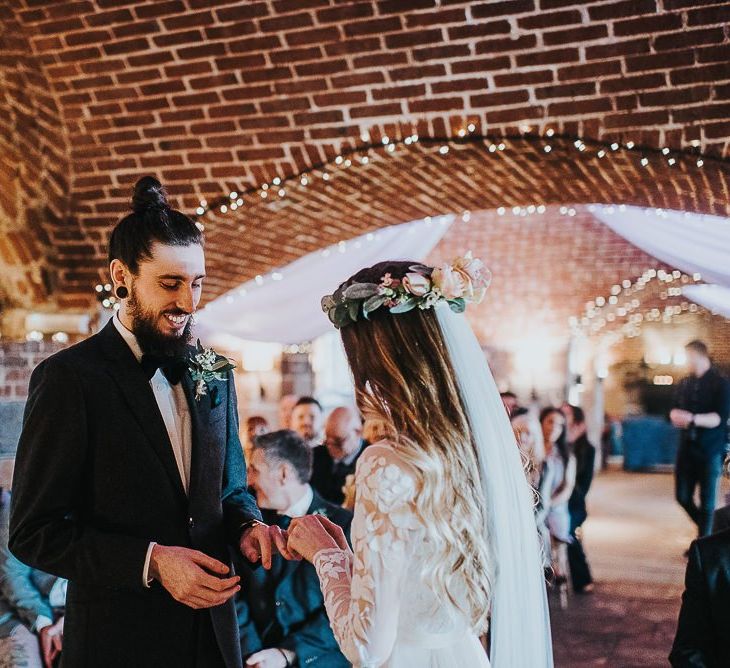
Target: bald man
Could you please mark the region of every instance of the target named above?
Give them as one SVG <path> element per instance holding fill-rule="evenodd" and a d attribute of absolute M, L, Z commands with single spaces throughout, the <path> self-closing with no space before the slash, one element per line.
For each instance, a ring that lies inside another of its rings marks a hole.
<path fill-rule="evenodd" d="M 348 475 L 355 472 L 356 463 L 366 444 L 362 439 L 362 425 L 359 415 L 354 409 L 342 406 L 334 409 L 325 422 L 325 436 L 323 445 L 314 448 L 313 469 L 311 484 L 324 498 L 333 503 L 340 505 L 344 500 L 343 486 Z"/>

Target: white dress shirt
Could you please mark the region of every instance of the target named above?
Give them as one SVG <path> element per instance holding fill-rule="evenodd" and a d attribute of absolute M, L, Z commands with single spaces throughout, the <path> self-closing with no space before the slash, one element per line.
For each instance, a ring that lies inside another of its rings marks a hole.
<path fill-rule="evenodd" d="M 192 446 L 192 423 L 188 404 L 182 384 L 171 385 L 161 370 L 159 368 L 149 381 L 168 434 L 177 466 L 185 492 L 189 489 Z M 135 335 L 122 324 L 117 314 L 113 319 L 113 323 L 117 330 L 133 352 L 138 362 L 142 359 L 143 353 Z M 143 571 L 143 582 L 145 587 L 149 587 L 150 581 L 148 577 L 149 565 L 152 549 L 156 543 L 152 542 L 148 548 Z"/>
<path fill-rule="evenodd" d="M 314 496 L 313 490 L 311 486 L 307 484 L 306 490 L 302 497 L 291 505 L 291 506 L 279 514 L 293 518 L 302 517 L 306 515 L 308 510 L 312 503 Z"/>

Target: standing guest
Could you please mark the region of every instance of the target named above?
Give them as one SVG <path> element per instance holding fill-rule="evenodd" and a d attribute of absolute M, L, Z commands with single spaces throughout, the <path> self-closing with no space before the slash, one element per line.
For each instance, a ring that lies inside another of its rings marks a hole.
<path fill-rule="evenodd" d="M 269 566 L 273 540 L 286 552 L 281 529 L 264 525 L 253 497 L 248 495 L 232 371 L 211 349 L 202 354 L 190 345 L 192 318 L 201 297 L 205 268 L 202 232 L 190 218 L 170 207 L 160 182 L 148 176 L 136 183 L 131 210 L 110 233 L 109 270 L 121 307 L 101 332 L 44 360 L 32 373 L 13 479 L 8 548 L 23 564 L 68 579 L 63 649 L 63 665 L 150 668 L 158 666 L 236 668 L 241 662 L 233 598 L 239 587 L 239 578 L 232 572 L 231 549 Z M 217 377 L 195 381 L 191 372 L 219 365 Z"/>
<path fill-rule="evenodd" d="M 685 586 L 676 634 L 669 660 L 673 668 L 725 668 L 730 665 L 730 645 L 727 639 L 727 634 L 730 627 L 730 544 L 730 529 L 696 540 L 691 544 L 688 554 L 689 558 L 685 578 Z"/>
<path fill-rule="evenodd" d="M 578 535 L 581 527 L 587 518 L 586 497 L 592 483 L 595 467 L 596 450 L 587 437 L 587 428 L 584 411 L 581 407 L 568 404 L 562 408 L 567 422 L 567 437 L 576 462 L 576 473 L 575 486 L 568 502 L 570 517 L 570 534 L 572 541 L 568 546 L 568 557 L 573 588 L 576 593 L 591 593 L 594 587 L 589 565 L 581 542 Z"/>
<path fill-rule="evenodd" d="M 0 492 L 0 640 L 6 640 L 6 651 L 13 656 L 13 665 L 28 668 L 41 668 L 52 665 L 62 653 L 65 603 L 67 586 L 66 580 L 31 568 L 17 560 L 8 549 L 8 530 L 10 495 L 6 492 Z"/>
<path fill-rule="evenodd" d="M 238 615 L 242 654 L 246 665 L 262 668 L 297 665 L 318 668 L 344 668 L 350 665 L 340 651 L 329 623 L 317 575 L 313 566 L 305 561 L 285 561 L 280 555 L 274 555 L 271 571 L 242 569 L 242 590 L 237 596 L 236 606 Z M 250 482 L 265 520 L 286 530 L 292 518 L 313 514 L 323 515 L 342 528 L 348 536 L 353 514 L 324 500 L 309 484 L 312 468 L 312 449 L 293 431 L 281 430 L 255 438 L 250 466 Z"/>
<path fill-rule="evenodd" d="M 321 444 L 322 434 L 323 410 L 321 404 L 314 398 L 310 396 L 304 396 L 297 401 L 293 409 L 291 417 L 291 429 L 299 434 L 312 449 Z"/>
<path fill-rule="evenodd" d="M 246 419 L 246 427 L 245 438 L 243 446 L 245 459 L 247 463 L 250 461 L 250 456 L 255 437 L 265 434 L 269 431 L 269 425 L 267 420 L 263 416 L 254 415 Z"/>
<path fill-rule="evenodd" d="M 544 456 L 544 449 L 542 445 L 542 437 L 535 425 L 536 421 L 527 408 L 517 407 L 510 416 L 510 420 L 525 466 L 529 482 L 533 487 L 537 489 Z"/>
<path fill-rule="evenodd" d="M 518 406 L 518 400 L 516 395 L 513 392 L 507 391 L 499 393 L 501 398 L 508 416 L 511 416 L 513 412 Z"/>
<path fill-rule="evenodd" d="M 556 569 L 558 577 L 566 577 L 565 568 L 561 568 L 563 559 L 562 547 L 573 541 L 570 534 L 570 514 L 568 508 L 568 503 L 575 484 L 576 472 L 576 462 L 569 449 L 566 438 L 565 418 L 559 408 L 547 407 L 540 412 L 540 420 L 545 450 L 545 455 L 539 485 L 540 503 L 537 510 L 538 527 L 542 533 L 545 555 L 551 555 L 553 541 L 562 549 Z"/>
<path fill-rule="evenodd" d="M 279 429 L 292 429 L 291 420 L 293 410 L 298 401 L 299 397 L 293 394 L 286 394 L 281 397 L 278 407 L 278 413 Z"/>
<path fill-rule="evenodd" d="M 347 476 L 354 473 L 357 461 L 365 448 L 362 438 L 362 425 L 358 413 L 350 407 L 338 407 L 333 410 L 326 421 L 324 444 L 314 449 L 314 459 L 312 485 L 327 500 L 338 505 L 343 503 L 345 496 L 343 489 Z"/>
<path fill-rule="evenodd" d="M 691 374 L 679 383 L 673 408 L 670 413 L 671 423 L 682 431 L 675 472 L 675 491 L 677 500 L 696 525 L 700 536 L 711 533 L 713 514 L 717 500 L 717 494 L 727 440 L 727 422 L 730 415 L 730 384 L 711 363 L 707 347 L 702 341 L 694 340 L 686 345 L 687 361 Z M 694 497 L 697 486 L 700 493 L 700 505 L 696 504 Z"/>

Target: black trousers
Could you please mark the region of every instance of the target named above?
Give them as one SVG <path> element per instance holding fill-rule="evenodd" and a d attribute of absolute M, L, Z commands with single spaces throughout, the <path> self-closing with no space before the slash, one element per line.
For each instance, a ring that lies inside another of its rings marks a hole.
<path fill-rule="evenodd" d="M 209 611 L 205 609 L 196 611 L 196 615 L 194 631 L 191 635 L 191 644 L 189 657 L 191 657 L 191 668 L 225 668 L 225 663 L 220 651 L 213 627 Z"/>
<path fill-rule="evenodd" d="M 675 474 L 675 493 L 676 499 L 697 526 L 699 536 L 709 535 L 712 531 L 713 514 L 716 506 L 719 483 L 721 476 L 724 457 L 724 451 L 706 452 L 702 449 L 699 443 L 691 442 L 685 442 L 680 445 L 678 453 Z M 695 503 L 695 491 L 699 487 L 700 504 Z"/>
<path fill-rule="evenodd" d="M 585 587 L 593 582 L 593 577 L 591 574 L 591 568 L 577 533 L 583 523 L 583 519 L 575 527 L 571 516 L 570 536 L 574 541 L 568 544 L 568 564 L 570 567 L 570 578 L 573 584 L 573 591 L 580 591 Z"/>

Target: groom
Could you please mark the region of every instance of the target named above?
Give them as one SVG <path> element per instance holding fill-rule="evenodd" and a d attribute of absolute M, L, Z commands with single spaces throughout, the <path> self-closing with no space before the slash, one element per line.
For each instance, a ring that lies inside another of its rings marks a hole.
<path fill-rule="evenodd" d="M 202 234 L 190 218 L 168 207 L 160 183 L 148 176 L 136 185 L 134 211 L 117 225 L 110 240 L 110 269 L 121 309 L 100 333 L 43 361 L 32 375 L 14 476 L 9 547 L 27 565 L 69 579 L 63 653 L 63 666 L 233 668 L 242 665 L 233 597 L 241 586 L 231 567 L 230 547 L 270 567 L 272 545 L 285 545 L 280 529 L 264 525 L 254 499 L 248 494 L 238 426 L 234 380 L 229 370 L 221 381 L 208 378 L 202 397 L 189 372 L 191 318 L 200 299 L 205 267 Z"/>

